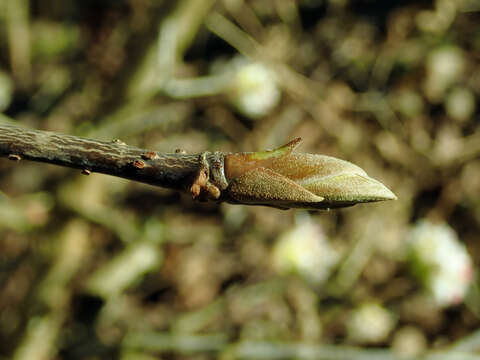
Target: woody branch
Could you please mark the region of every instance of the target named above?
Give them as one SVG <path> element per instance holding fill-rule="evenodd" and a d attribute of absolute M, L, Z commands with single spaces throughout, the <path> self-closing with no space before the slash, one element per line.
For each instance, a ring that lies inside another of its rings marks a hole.
<path fill-rule="evenodd" d="M 172 189 L 191 192 L 194 197 L 205 197 L 218 198 L 220 194 L 218 187 L 222 188 L 222 176 L 223 154 L 206 152 L 199 155 L 190 155 L 181 153 L 167 154 L 161 154 L 154 151 L 129 146 L 118 140 L 106 142 L 74 136 L 7 125 L 0 125 L 0 156 L 7 157 L 12 160 L 19 160 L 24 159 L 80 169 L 85 174 L 96 172 Z M 217 184 L 212 184 L 210 179 L 217 179 Z"/>
<path fill-rule="evenodd" d="M 73 136 L 6 125 L 0 125 L 0 155 L 13 160 L 25 159 L 81 169 L 84 174 L 97 172 L 168 188 L 189 192 L 193 197 L 202 200 L 216 200 L 239 204 L 271 206 L 282 209 L 296 208 L 313 209 L 326 209 L 350 206 L 360 203 L 397 199 L 395 195 L 380 182 L 368 176 L 363 169 L 346 161 L 323 155 L 299 153 L 293 153 L 302 139 L 298 138 L 277 149 L 258 152 L 240 153 L 205 152 L 195 155 L 189 155 L 181 153 L 169 154 L 160 154 L 153 151 L 129 146 L 119 141 L 105 142 Z"/>

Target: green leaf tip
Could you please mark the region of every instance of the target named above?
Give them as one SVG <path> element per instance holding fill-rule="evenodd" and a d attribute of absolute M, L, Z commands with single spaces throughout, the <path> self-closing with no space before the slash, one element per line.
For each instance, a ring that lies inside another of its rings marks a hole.
<path fill-rule="evenodd" d="M 272 150 L 268 150 L 264 151 L 251 153 L 250 156 L 251 160 L 264 160 L 272 158 L 278 158 L 289 154 L 293 152 L 293 151 L 302 141 L 301 137 L 298 137 L 284 145 Z"/>

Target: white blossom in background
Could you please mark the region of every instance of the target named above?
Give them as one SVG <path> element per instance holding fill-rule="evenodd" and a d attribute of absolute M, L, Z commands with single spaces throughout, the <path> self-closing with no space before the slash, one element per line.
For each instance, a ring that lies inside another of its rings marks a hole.
<path fill-rule="evenodd" d="M 375 303 L 368 303 L 360 306 L 352 311 L 347 319 L 346 327 L 347 331 L 348 339 L 353 342 L 360 344 L 375 344 L 385 341 L 394 327 L 396 322 L 395 318 L 391 312 L 380 305 Z"/>
<path fill-rule="evenodd" d="M 476 101 L 475 97 L 473 93 L 470 89 L 463 87 L 458 86 L 451 91 L 448 95 L 445 100 L 445 108 L 448 116 L 460 122 L 467 122 L 473 115 L 475 111 L 476 107 Z"/>
<path fill-rule="evenodd" d="M 473 278 L 473 263 L 464 245 L 459 240 L 454 230 L 446 224 L 434 224 L 428 221 L 424 220 L 417 223 L 411 230 L 408 236 L 407 244 L 410 257 L 410 261 L 415 274 L 420 279 L 431 294 L 439 306 L 447 306 L 457 304 L 463 301 Z"/>
<path fill-rule="evenodd" d="M 332 269 L 337 263 L 339 259 L 339 255 L 337 251 L 331 247 L 327 238 L 323 232 L 320 225 L 314 223 L 308 213 L 301 213 L 296 225 L 290 230 L 280 235 L 273 249 L 273 266 L 280 274 L 298 274 L 314 285 L 319 285 L 325 282 L 330 274 Z"/>
<path fill-rule="evenodd" d="M 234 107 L 241 113 L 249 118 L 256 119 L 269 114 L 279 102 L 281 97 L 281 93 L 274 72 L 267 68 L 265 64 L 258 62 L 249 62 L 243 58 L 235 58 L 230 65 L 233 67 L 233 76 L 227 91 L 228 98 Z"/>
<path fill-rule="evenodd" d="M 430 52 L 426 59 L 426 77 L 424 85 L 424 91 L 429 100 L 435 102 L 440 102 L 444 97 L 445 93 L 450 87 L 459 82 L 461 82 L 466 69 L 465 53 L 458 47 L 454 46 L 442 46 Z"/>

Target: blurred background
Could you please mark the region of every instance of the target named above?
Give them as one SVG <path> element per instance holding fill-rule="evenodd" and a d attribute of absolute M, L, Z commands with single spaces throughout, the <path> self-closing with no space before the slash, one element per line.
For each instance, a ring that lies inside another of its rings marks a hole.
<path fill-rule="evenodd" d="M 477 0 L 397 1 L 349 0 L 181 0 L 0 0 L 0 121 L 104 140 L 120 139 L 128 144 L 169 153 L 180 147 L 190 153 L 205 151 L 253 151 L 273 148 L 301 135 L 303 142 L 298 151 L 326 154 L 354 162 L 394 191 L 400 200 L 322 212 L 313 212 L 195 202 L 175 192 L 97 174 L 82 176 L 79 171 L 35 163 L 0 160 L 0 359 L 367 359 L 425 358 L 446 359 L 480 359 L 480 293 L 475 267 L 480 261 L 480 118 L 477 106 L 480 93 L 480 4 Z"/>

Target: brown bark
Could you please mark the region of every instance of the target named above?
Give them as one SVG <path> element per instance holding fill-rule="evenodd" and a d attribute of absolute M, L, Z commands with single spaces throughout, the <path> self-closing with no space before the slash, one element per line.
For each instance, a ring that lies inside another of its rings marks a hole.
<path fill-rule="evenodd" d="M 153 151 L 129 146 L 117 140 L 110 142 L 99 141 L 80 137 L 24 128 L 8 125 L 0 125 L 0 156 L 7 157 L 12 160 L 18 160 L 22 159 L 49 163 L 79 169 L 86 174 L 96 172 L 124 178 L 158 186 L 191 192 L 194 197 L 208 197 L 219 198 L 220 192 L 227 186 L 223 174 L 223 154 L 207 152 L 195 155 L 178 153 L 172 154 L 160 154 Z"/>

